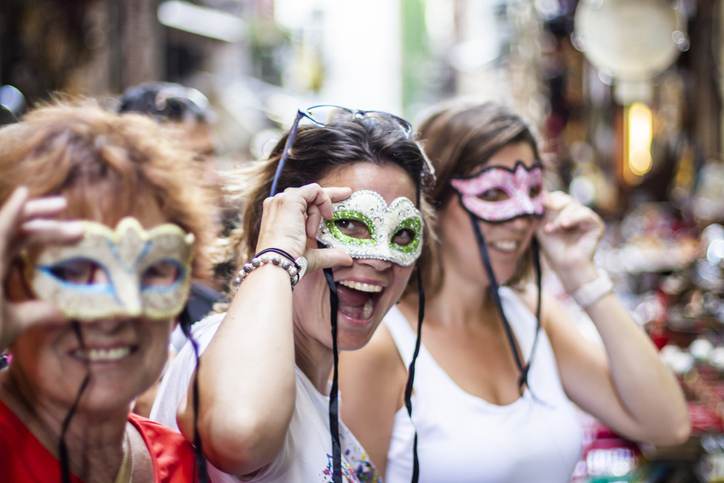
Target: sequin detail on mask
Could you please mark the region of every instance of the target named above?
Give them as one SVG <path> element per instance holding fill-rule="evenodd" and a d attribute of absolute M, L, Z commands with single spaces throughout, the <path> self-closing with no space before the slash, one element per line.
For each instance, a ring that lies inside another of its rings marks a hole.
<path fill-rule="evenodd" d="M 354 259 L 376 259 L 388 261 L 401 266 L 411 266 L 419 257 L 422 249 L 423 237 L 423 221 L 420 212 L 408 198 L 402 197 L 397 198 L 387 205 L 383 197 L 374 191 L 362 190 L 353 193 L 348 199 L 333 205 L 333 219 L 324 221 L 320 225 L 317 240 L 330 247 L 342 249 Z M 336 223 L 341 220 L 349 220 L 363 223 L 367 230 L 368 238 L 357 238 L 343 233 Z M 408 245 L 399 245 L 393 241 L 396 235 L 404 228 L 412 233 L 412 239 Z"/>

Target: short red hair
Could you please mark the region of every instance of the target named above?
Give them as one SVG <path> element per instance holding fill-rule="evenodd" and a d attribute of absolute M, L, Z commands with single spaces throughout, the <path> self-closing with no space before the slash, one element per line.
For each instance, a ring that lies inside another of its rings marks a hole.
<path fill-rule="evenodd" d="M 91 100 L 73 102 L 56 102 L 36 109 L 26 114 L 21 122 L 0 129 L 0 203 L 4 203 L 15 188 L 21 185 L 27 186 L 32 197 L 63 195 L 69 201 L 66 216 L 82 219 L 97 219 L 113 227 L 122 217 L 142 211 L 145 202 L 154 201 L 169 221 L 194 234 L 197 241 L 195 263 L 196 276 L 208 275 L 208 258 L 206 253 L 213 235 L 211 198 L 202 184 L 198 163 L 193 162 L 194 153 L 181 147 L 152 119 L 136 114 L 117 114 L 104 109 Z"/>

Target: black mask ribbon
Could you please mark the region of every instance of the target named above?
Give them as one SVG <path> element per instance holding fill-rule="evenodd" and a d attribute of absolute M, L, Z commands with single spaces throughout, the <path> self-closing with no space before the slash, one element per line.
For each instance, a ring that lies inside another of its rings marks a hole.
<path fill-rule="evenodd" d="M 421 347 L 422 329 L 425 312 L 425 296 L 422 281 L 422 275 L 420 267 L 418 265 L 417 270 L 418 308 L 418 315 L 416 341 L 411 361 L 408 368 L 408 378 L 406 383 L 404 396 L 405 406 L 409 417 L 412 421 L 412 396 L 415 374 L 415 366 Z M 412 483 L 417 483 L 419 479 L 418 435 L 415 427 L 414 431 L 413 448 L 413 466 L 411 480 Z"/>
<path fill-rule="evenodd" d="M 181 320 L 180 325 L 182 331 L 192 345 L 195 359 L 195 368 L 193 377 L 192 398 L 193 418 L 192 422 L 193 432 L 193 440 L 195 463 L 195 472 L 198 483 L 208 483 L 208 479 L 207 466 L 203 451 L 203 445 L 198 428 L 198 419 L 200 400 L 200 392 L 198 378 L 200 367 L 200 361 L 199 346 L 192 334 L 190 321 L 186 320 Z"/>
<path fill-rule="evenodd" d="M 342 483 L 341 462 L 341 446 L 339 432 L 338 382 L 338 364 L 339 358 L 337 334 L 338 324 L 338 312 L 339 302 L 336 287 L 332 270 L 328 268 L 324 270 L 324 274 L 329 290 L 331 327 L 333 360 L 333 373 L 332 384 L 329 397 L 329 419 L 332 447 L 333 479 L 333 483 Z"/>
<path fill-rule="evenodd" d="M 88 361 L 85 361 L 86 373 L 80 385 L 73 403 L 62 423 L 58 450 L 61 470 L 61 479 L 62 483 L 71 483 L 70 459 L 66 442 L 66 435 L 78 407 L 81 399 L 90 382 L 91 374 Z M 79 344 L 79 348 L 83 351 L 85 350 L 85 345 L 79 321 L 73 320 L 71 324 Z"/>
<path fill-rule="evenodd" d="M 505 313 L 499 293 L 499 285 L 495 275 L 485 239 L 478 223 L 478 219 L 472 213 L 468 213 L 478 246 L 480 254 L 490 285 L 490 290 L 502 321 L 506 337 L 512 352 L 517 367 L 520 373 L 518 387 L 522 393 L 524 386 L 528 386 L 528 375 L 539 336 L 540 330 L 541 286 L 541 272 L 538 241 L 533 239 L 531 246 L 533 253 L 533 261 L 536 274 L 537 291 L 536 324 L 535 335 L 529 360 L 526 364 L 517 347 L 514 334 Z"/>

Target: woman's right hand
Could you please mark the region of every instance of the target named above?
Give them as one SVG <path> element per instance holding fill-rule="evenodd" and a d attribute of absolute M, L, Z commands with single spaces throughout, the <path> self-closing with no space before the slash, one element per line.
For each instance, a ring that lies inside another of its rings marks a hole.
<path fill-rule="evenodd" d="M 66 208 L 66 200 L 60 197 L 49 197 L 30 200 L 27 188 L 19 186 L 0 208 L 0 351 L 6 349 L 18 335 L 28 328 L 37 324 L 63 321 L 63 315 L 51 304 L 38 300 L 15 302 L 8 300 L 5 289 L 13 261 L 20 251 L 31 244 L 54 243 L 73 243 L 83 237 L 83 226 L 77 222 L 61 221 L 52 219 Z"/>
<path fill-rule="evenodd" d="M 351 188 L 333 187 L 324 188 L 314 183 L 297 188 L 288 188 L 283 192 L 264 200 L 261 225 L 256 249 L 257 253 L 265 248 L 278 248 L 286 251 L 295 258 L 305 256 L 308 262 L 308 272 L 318 269 L 336 266 L 347 266 L 352 264 L 352 259 L 344 251 L 337 249 L 320 249 L 312 248 L 321 220 L 332 218 L 332 204 L 345 199 L 351 195 Z"/>

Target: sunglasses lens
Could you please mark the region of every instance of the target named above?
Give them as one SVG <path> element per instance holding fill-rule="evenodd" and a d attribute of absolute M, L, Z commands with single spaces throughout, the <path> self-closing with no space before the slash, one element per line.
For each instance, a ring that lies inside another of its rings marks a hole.
<path fill-rule="evenodd" d="M 321 105 L 308 108 L 305 112 L 309 117 L 312 122 L 318 125 L 323 126 L 344 120 L 353 118 L 355 111 L 335 105 Z"/>

